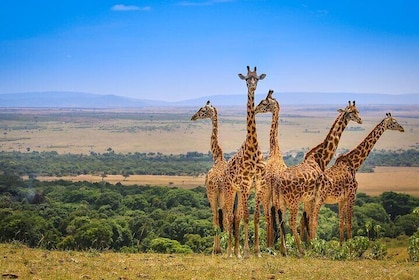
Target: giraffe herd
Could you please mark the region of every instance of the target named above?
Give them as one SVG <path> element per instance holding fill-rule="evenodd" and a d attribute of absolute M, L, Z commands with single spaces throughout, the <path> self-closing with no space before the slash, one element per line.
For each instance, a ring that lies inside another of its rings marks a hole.
<path fill-rule="evenodd" d="M 241 258 L 240 245 L 240 226 L 243 221 L 243 258 L 250 257 L 249 241 L 249 197 L 254 191 L 255 195 L 254 228 L 254 254 L 261 257 L 259 238 L 260 205 L 262 205 L 266 224 L 266 246 L 272 248 L 275 242 L 274 231 L 280 232 L 280 252 L 286 256 L 284 232 L 285 211 L 289 210 L 289 225 L 300 253 L 304 254 L 299 236 L 307 230 L 309 240 L 316 238 L 319 211 L 322 205 L 339 203 L 339 222 L 340 242 L 344 242 L 344 230 L 346 225 L 348 239 L 352 239 L 352 216 L 357 188 L 356 173 L 378 140 L 385 130 L 396 130 L 403 132 L 403 128 L 389 113 L 367 136 L 360 144 L 351 151 L 338 157 L 333 165 L 328 166 L 334 156 L 343 132 L 350 121 L 363 124 L 354 100 L 343 109 L 339 109 L 337 117 L 325 138 L 322 142 L 307 152 L 302 162 L 294 166 L 287 166 L 283 159 L 278 138 L 278 124 L 280 104 L 273 96 L 273 90 L 269 91 L 266 97 L 255 108 L 254 99 L 258 82 L 266 77 L 266 74 L 257 75 L 255 66 L 253 71 L 247 65 L 247 75 L 239 74 L 239 78 L 246 81 L 247 89 L 247 104 L 246 137 L 241 147 L 228 161 L 224 158 L 223 151 L 218 142 L 218 111 L 209 101 L 192 116 L 191 120 L 211 118 L 212 124 L 212 131 L 210 144 L 214 162 L 205 179 L 205 185 L 213 217 L 214 235 L 213 254 L 222 254 L 219 233 L 225 229 L 227 233 L 227 256 Z M 258 144 L 255 115 L 261 113 L 272 113 L 269 142 L 270 149 L 266 160 Z M 297 213 L 302 202 L 304 212 L 302 216 L 300 234 L 297 229 Z"/>

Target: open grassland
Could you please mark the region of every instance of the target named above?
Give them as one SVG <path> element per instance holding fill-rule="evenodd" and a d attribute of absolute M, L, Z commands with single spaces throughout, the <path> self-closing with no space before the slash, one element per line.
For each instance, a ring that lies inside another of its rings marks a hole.
<path fill-rule="evenodd" d="M 55 151 L 59 153 L 87 154 L 91 152 L 104 153 L 110 148 L 117 153 L 148 153 L 179 154 L 194 151 L 206 153 L 210 151 L 211 122 L 207 120 L 189 121 L 198 108 L 164 108 L 160 109 L 89 110 L 83 109 L 4 109 L 0 114 L 0 151 Z M 385 132 L 374 148 L 391 150 L 419 148 L 419 105 L 405 106 L 358 106 L 363 120 L 362 126 L 351 122 L 341 138 L 337 153 L 354 148 L 385 116 L 385 112 L 390 112 L 405 129 L 404 133 L 393 131 Z M 324 138 L 337 115 L 338 106 L 314 106 L 308 107 L 282 106 L 281 111 L 279 129 L 279 139 L 282 152 L 286 154 L 308 149 L 320 143 Z M 418 168 L 404 168 L 382 169 L 378 168 L 375 173 L 358 173 L 359 191 L 376 196 L 384 191 L 397 191 L 419 196 Z M 226 108 L 219 108 L 219 141 L 225 153 L 235 152 L 240 146 L 245 136 L 245 108 Z M 65 178 L 70 180 L 105 181 L 112 183 L 162 185 L 189 188 L 204 185 L 204 177 L 164 176 L 131 176 L 127 178 L 109 175 L 104 178 L 97 176 L 84 176 Z M 269 131 L 271 123 L 271 114 L 259 114 L 257 118 L 257 132 L 262 151 L 267 153 L 269 149 Z M 41 180 L 57 179 L 40 177 Z"/>
<path fill-rule="evenodd" d="M 226 258 L 222 256 L 211 256 L 199 254 L 182 255 L 178 254 L 131 254 L 104 252 L 49 251 L 45 250 L 28 248 L 21 245 L 5 244 L 0 244 L 0 269 L 3 279 L 41 279 L 45 280 L 72 279 L 210 279 L 390 279 L 419 279 L 419 265 L 405 260 L 405 254 L 400 258 L 400 248 L 389 249 L 389 255 L 398 255 L 382 261 L 374 260 L 337 261 L 307 257 L 299 258 L 265 255 L 260 258 L 253 257 L 246 259 Z"/>
<path fill-rule="evenodd" d="M 110 147 L 117 153 L 141 152 L 139 153 L 158 152 L 165 154 L 178 154 L 194 151 L 206 153 L 210 150 L 211 121 L 207 120 L 190 121 L 191 117 L 198 108 L 167 108 L 163 109 L 92 110 L 72 109 L 2 109 L 0 116 L 0 151 L 56 151 L 60 153 L 90 154 L 90 152 L 103 153 Z M 359 107 L 364 123 L 360 125 L 351 122 L 341 139 L 338 152 L 344 149 L 352 149 L 365 137 L 372 128 L 384 118 L 386 112 L 390 112 L 405 127 L 405 133 L 390 131 L 385 133 L 377 144 L 375 149 L 410 149 L 419 147 L 419 104 L 410 106 L 377 106 Z M 336 111 L 339 107 L 305 107 L 283 106 L 280 117 L 279 134 L 280 147 L 284 153 L 308 149 L 315 146 L 323 140 L 338 113 Z M 219 141 L 225 153 L 237 151 L 245 137 L 245 108 L 233 108 L 219 108 Z M 267 152 L 269 148 L 269 131 L 271 123 L 271 114 L 261 114 L 256 116 L 258 137 L 262 151 Z"/>

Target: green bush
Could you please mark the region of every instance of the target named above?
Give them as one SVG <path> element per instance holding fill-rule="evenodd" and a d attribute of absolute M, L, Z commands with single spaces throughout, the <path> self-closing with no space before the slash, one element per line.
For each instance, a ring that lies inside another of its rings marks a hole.
<path fill-rule="evenodd" d="M 189 246 L 185 245 L 181 245 L 178 241 L 169 239 L 167 238 L 156 238 L 152 240 L 151 241 L 150 245 L 150 249 L 152 252 L 163 253 L 193 253 L 192 249 Z"/>
<path fill-rule="evenodd" d="M 352 258 L 361 258 L 362 256 L 368 248 L 370 244 L 370 242 L 368 238 L 360 236 L 357 236 L 352 239 L 353 240 L 349 240 L 346 242 L 346 246 L 348 246 Z"/>
<path fill-rule="evenodd" d="M 409 238 L 408 252 L 410 260 L 414 262 L 418 262 L 419 260 L 419 229 L 414 235 Z"/>
<path fill-rule="evenodd" d="M 372 243 L 370 255 L 369 253 L 368 257 L 376 260 L 380 260 L 384 259 L 388 252 L 387 253 L 387 249 L 386 245 L 381 243 L 377 241 L 376 241 Z"/>

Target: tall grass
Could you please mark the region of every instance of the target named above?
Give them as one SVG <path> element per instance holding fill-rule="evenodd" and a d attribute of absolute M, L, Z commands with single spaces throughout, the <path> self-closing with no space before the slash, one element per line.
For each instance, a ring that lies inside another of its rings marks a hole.
<path fill-rule="evenodd" d="M 259 258 L 252 256 L 248 259 L 225 258 L 224 256 L 216 256 L 197 254 L 131 254 L 91 251 L 82 252 L 68 251 L 50 251 L 38 249 L 31 249 L 19 244 L 0 244 L 0 272 L 5 279 L 16 277 L 20 279 L 42 279 L 46 280 L 67 279 L 329 279 L 417 279 L 419 272 L 419 266 L 411 262 L 396 259 L 376 260 L 369 259 L 345 261 L 337 261 L 312 257 L 289 257 L 275 256 L 266 254 Z"/>

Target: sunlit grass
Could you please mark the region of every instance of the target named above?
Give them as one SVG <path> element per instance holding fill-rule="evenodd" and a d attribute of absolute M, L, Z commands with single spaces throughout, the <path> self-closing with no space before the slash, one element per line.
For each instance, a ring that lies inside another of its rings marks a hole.
<path fill-rule="evenodd" d="M 336 261 L 306 257 L 301 258 L 276 256 L 266 254 L 259 258 L 252 256 L 248 259 L 227 258 L 223 256 L 216 256 L 197 254 L 184 255 L 178 254 L 166 254 L 142 253 L 132 254 L 91 251 L 84 252 L 66 251 L 52 251 L 28 248 L 19 244 L 0 244 L 0 271 L 4 278 L 16 276 L 20 279 L 157 279 L 416 279 L 419 274 L 419 266 L 404 259 L 390 257 L 390 259 L 380 261 L 374 260 Z"/>

